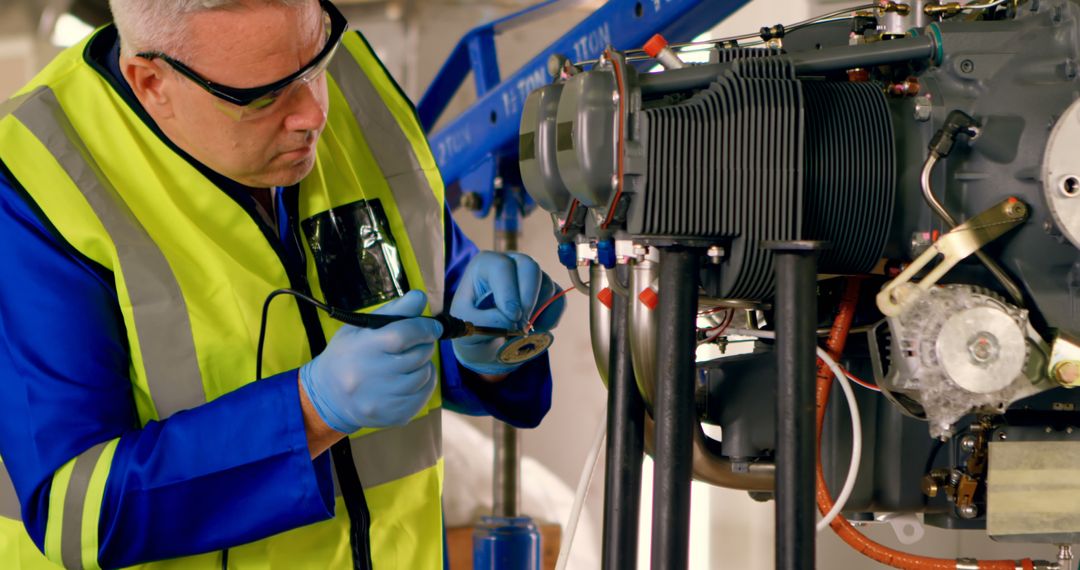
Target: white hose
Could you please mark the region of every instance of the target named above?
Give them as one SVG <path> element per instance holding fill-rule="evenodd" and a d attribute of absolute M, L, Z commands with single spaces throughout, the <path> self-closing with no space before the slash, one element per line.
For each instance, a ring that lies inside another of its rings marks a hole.
<path fill-rule="evenodd" d="M 595 468 L 605 441 L 607 423 L 606 417 L 601 419 L 600 424 L 585 463 L 579 482 L 567 527 L 565 539 L 562 541 L 556 566 L 556 570 L 565 570 L 576 531 L 584 505 L 585 500 L 588 494 Z"/>
<path fill-rule="evenodd" d="M 816 347 L 817 356 L 826 363 L 838 381 L 843 392 L 848 405 L 852 426 L 852 449 L 848 472 L 845 482 L 832 509 L 817 523 L 816 530 L 820 532 L 829 527 L 831 523 L 844 508 L 854 489 L 861 457 L 862 447 L 862 440 L 861 419 L 857 402 L 849 380 L 835 360 L 822 348 Z M 768 331 L 763 331 L 743 329 L 728 329 L 727 334 L 775 339 L 775 333 Z"/>

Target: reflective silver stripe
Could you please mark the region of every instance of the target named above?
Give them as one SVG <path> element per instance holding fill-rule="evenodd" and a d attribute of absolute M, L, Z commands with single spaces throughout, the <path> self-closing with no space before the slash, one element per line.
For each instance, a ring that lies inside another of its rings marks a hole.
<path fill-rule="evenodd" d="M 412 475 L 436 465 L 442 454 L 441 409 L 433 409 L 426 416 L 419 418 L 404 426 L 385 429 L 357 438 L 349 439 L 353 458 L 361 483 L 368 489 Z M 335 477 L 335 491 L 340 494 Z"/>
<path fill-rule="evenodd" d="M 3 463 L 0 463 L 0 517 L 17 520 L 21 520 L 20 504 L 11 479 Z"/>
<path fill-rule="evenodd" d="M 102 442 L 79 455 L 75 461 L 65 497 L 61 535 L 61 557 L 66 569 L 83 569 L 82 550 L 82 528 L 83 512 L 86 505 L 86 499 L 91 477 L 101 455 L 109 442 Z"/>
<path fill-rule="evenodd" d="M 151 396 L 159 419 L 164 419 L 181 410 L 198 406 L 206 401 L 186 304 L 176 279 L 163 254 L 101 171 L 93 157 L 78 136 L 51 89 L 41 86 L 12 112 L 46 147 L 81 191 L 115 244 L 132 307 L 135 326 Z"/>
<path fill-rule="evenodd" d="M 443 207 L 439 204 L 422 168 L 415 151 L 406 134 L 370 79 L 347 49 L 340 49 L 329 66 L 329 70 L 343 94 L 368 143 L 370 150 L 393 194 L 422 274 L 433 314 L 442 312 L 445 259 L 443 227 L 441 222 Z"/>

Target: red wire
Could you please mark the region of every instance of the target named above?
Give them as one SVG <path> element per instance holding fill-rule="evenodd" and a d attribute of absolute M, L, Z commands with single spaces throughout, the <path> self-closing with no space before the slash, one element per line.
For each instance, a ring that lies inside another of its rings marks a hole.
<path fill-rule="evenodd" d="M 873 391 L 879 392 L 882 390 L 874 384 L 861 379 L 857 377 L 847 370 L 842 368 L 841 368 L 845 374 L 850 380 L 863 387 L 869 389 Z"/>
<path fill-rule="evenodd" d="M 623 193 L 624 175 L 624 146 L 626 134 L 625 124 L 624 103 L 625 96 L 622 76 L 618 62 L 613 62 L 612 66 L 616 81 L 616 87 L 619 95 L 618 108 L 619 118 L 618 116 L 619 126 L 617 144 L 617 186 L 615 195 L 610 209 L 605 220 L 601 225 L 601 229 L 607 229 L 612 221 L 619 201 Z"/>
<path fill-rule="evenodd" d="M 571 287 L 570 288 L 564 289 L 546 301 L 534 314 L 528 322 L 528 330 L 532 330 L 535 322 L 552 304 L 575 288 Z"/>

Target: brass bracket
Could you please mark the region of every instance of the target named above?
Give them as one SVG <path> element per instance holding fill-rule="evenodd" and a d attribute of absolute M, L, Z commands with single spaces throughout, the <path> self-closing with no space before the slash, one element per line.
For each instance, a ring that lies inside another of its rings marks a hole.
<path fill-rule="evenodd" d="M 1026 221 L 1029 215 L 1029 208 L 1017 198 L 1010 197 L 955 228 L 941 237 L 898 276 L 887 284 L 877 295 L 877 307 L 886 316 L 897 316 L 918 299 L 949 271 L 964 259 Z M 918 274 L 940 255 L 942 260 L 917 284 L 910 281 Z"/>

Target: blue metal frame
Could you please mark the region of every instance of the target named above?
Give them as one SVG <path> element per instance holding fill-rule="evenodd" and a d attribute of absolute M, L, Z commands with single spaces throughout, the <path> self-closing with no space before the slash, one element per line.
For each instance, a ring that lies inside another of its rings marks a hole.
<path fill-rule="evenodd" d="M 610 0 L 563 36 L 539 53 L 505 81 L 500 81 L 494 38 L 498 33 L 531 23 L 555 11 L 579 3 L 575 0 L 546 0 L 515 14 L 473 29 L 459 42 L 419 102 L 418 113 L 424 128 L 430 131 L 470 72 L 474 74 L 479 100 L 465 112 L 428 138 L 447 186 L 459 183 L 463 191 L 478 193 L 484 203 L 478 214 L 485 217 L 494 201 L 495 179 L 513 176 L 503 168 L 516 167 L 518 132 L 522 107 L 528 93 L 552 80 L 547 71 L 549 56 L 562 53 L 574 61 L 594 59 L 608 46 L 623 50 L 641 47 L 654 33 L 662 33 L 672 42 L 687 41 L 704 32 L 750 0 Z"/>

